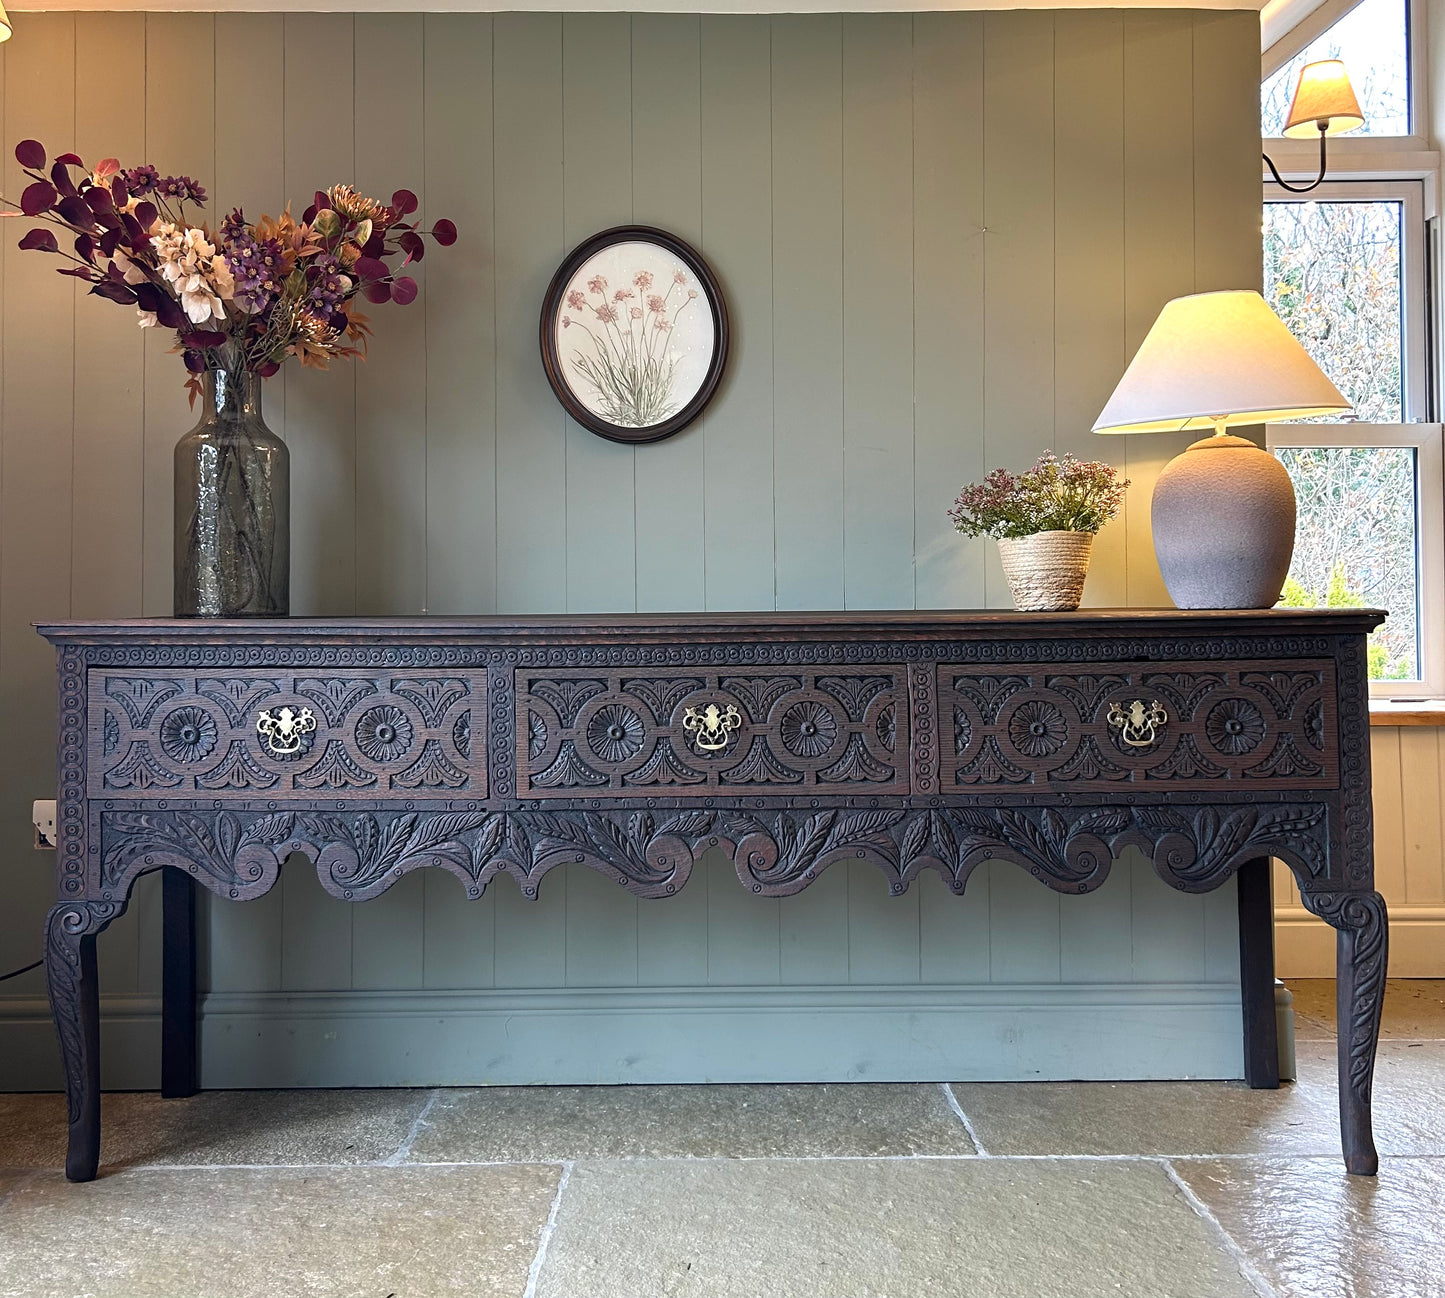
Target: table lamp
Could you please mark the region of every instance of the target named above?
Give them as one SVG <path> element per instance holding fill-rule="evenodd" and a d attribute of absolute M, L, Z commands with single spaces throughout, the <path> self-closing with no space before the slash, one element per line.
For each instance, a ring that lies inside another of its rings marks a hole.
<path fill-rule="evenodd" d="M 1175 432 L 1213 427 L 1214 435 L 1194 443 L 1165 467 L 1154 488 L 1151 514 L 1154 545 L 1164 583 L 1179 608 L 1263 608 L 1276 604 L 1291 562 L 1296 520 L 1295 494 L 1287 473 L 1277 459 L 1249 440 L 1224 433 L 1227 426 L 1350 412 L 1351 406 L 1256 291 L 1223 291 L 1179 297 L 1165 305 L 1095 424 L 1096 433 Z"/>

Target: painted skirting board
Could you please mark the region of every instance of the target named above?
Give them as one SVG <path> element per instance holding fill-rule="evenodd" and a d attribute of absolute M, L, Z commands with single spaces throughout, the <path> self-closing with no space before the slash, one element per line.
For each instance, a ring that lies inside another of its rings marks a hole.
<path fill-rule="evenodd" d="M 1393 902 L 1386 898 L 1390 911 L 1388 976 L 1402 978 L 1439 978 L 1445 975 L 1445 905 L 1411 905 Z M 1336 947 L 1334 931 L 1302 907 L 1277 907 L 1275 918 L 1276 972 L 1282 978 L 1334 978 L 1336 970 Z"/>
<path fill-rule="evenodd" d="M 1014 1080 L 1236 1078 L 1243 1073 L 1238 989 L 1211 983 L 978 986 L 718 987 L 398 992 L 218 993 L 202 999 L 202 1086 L 287 1087 L 725 1082 Z M 103 997 L 103 1085 L 108 1089 L 154 1089 L 159 1077 L 159 1002 L 154 996 Z M 48 1006 L 40 997 L 0 1001 L 0 1036 L 17 1047 L 0 1058 L 0 1090 L 54 1089 L 60 1081 Z"/>

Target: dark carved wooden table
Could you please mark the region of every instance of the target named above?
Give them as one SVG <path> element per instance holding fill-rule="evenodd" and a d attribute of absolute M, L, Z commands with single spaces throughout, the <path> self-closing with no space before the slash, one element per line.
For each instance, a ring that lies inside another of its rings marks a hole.
<path fill-rule="evenodd" d="M 1383 616 L 1366 610 L 1213 613 L 1131 610 L 1049 615 L 978 612 L 64 623 L 39 628 L 59 649 L 60 725 L 58 899 L 47 920 L 46 965 L 68 1090 L 70 1179 L 95 1177 L 100 1144 L 96 935 L 123 911 L 135 878 L 162 866 L 187 897 L 193 879 L 224 899 L 249 900 L 271 889 L 287 856 L 307 856 L 329 893 L 357 902 L 377 896 L 408 871 L 431 866 L 452 872 L 472 899 L 503 873 L 533 898 L 544 873 L 562 862 L 586 863 L 641 897 L 666 898 L 684 885 L 699 854 L 714 846 L 731 855 L 742 885 L 763 896 L 797 893 L 838 859 L 871 860 L 898 894 L 931 868 L 959 895 L 980 861 L 1007 859 L 1061 893 L 1099 888 L 1122 847 L 1139 845 L 1166 883 L 1190 893 L 1213 889 L 1239 870 L 1247 1077 L 1275 1085 L 1267 858 L 1287 861 L 1308 907 L 1338 930 L 1339 1089 L 1344 1158 L 1350 1173 L 1376 1172 L 1369 1103 L 1386 967 L 1386 906 L 1374 890 L 1365 635 Z M 189 1024 L 167 1012 L 167 1036 L 194 1040 L 193 990 L 180 972 L 173 1003 L 192 1005 Z"/>

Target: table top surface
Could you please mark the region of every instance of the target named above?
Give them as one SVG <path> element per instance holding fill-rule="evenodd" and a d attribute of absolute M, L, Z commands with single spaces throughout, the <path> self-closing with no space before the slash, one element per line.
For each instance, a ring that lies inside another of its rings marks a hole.
<path fill-rule="evenodd" d="M 1342 634 L 1367 632 L 1384 620 L 1385 612 L 1368 608 L 1225 610 L 1183 610 L 1172 608 L 1099 608 L 1065 612 L 1022 612 L 1000 609 L 639 613 L 594 614 L 418 615 L 395 617 L 310 617 L 229 619 L 169 618 L 59 620 L 37 624 L 38 633 L 55 643 L 127 640 L 207 642 L 254 638 L 266 641 L 373 638 L 390 639 L 527 636 L 576 637 L 594 641 L 654 634 L 715 632 L 750 639 L 780 634 L 866 636 L 882 634 L 962 637 L 1138 633 L 1196 635 L 1208 630 L 1273 634 Z"/>

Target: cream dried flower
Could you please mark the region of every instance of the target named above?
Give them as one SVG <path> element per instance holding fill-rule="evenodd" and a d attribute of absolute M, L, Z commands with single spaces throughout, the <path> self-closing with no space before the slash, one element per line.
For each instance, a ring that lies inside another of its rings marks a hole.
<path fill-rule="evenodd" d="M 224 259 L 206 238 L 204 231 L 194 227 L 181 228 L 163 221 L 151 241 L 157 253 L 160 273 L 177 295 L 190 321 L 197 325 L 223 321 L 225 317 L 223 301 L 233 296 L 235 289 L 233 276 Z"/>

